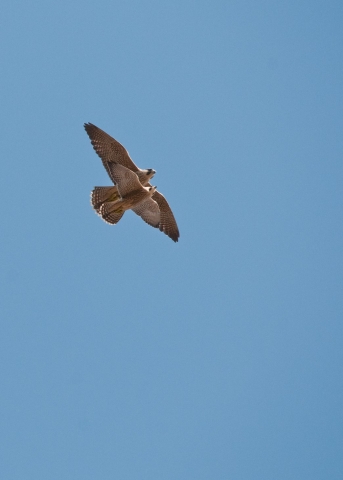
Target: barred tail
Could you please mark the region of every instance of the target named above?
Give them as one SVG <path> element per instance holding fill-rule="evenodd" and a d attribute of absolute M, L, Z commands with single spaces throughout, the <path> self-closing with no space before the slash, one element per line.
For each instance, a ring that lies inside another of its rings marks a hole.
<path fill-rule="evenodd" d="M 99 213 L 103 219 L 105 221 L 110 224 L 115 224 L 119 222 L 119 221 L 122 217 L 124 213 L 124 211 L 118 204 L 118 202 L 114 201 L 116 202 L 106 202 L 102 204 L 99 210 Z"/>
<path fill-rule="evenodd" d="M 91 204 L 98 214 L 100 214 L 101 205 L 105 202 L 111 202 L 121 199 L 116 186 L 111 186 L 109 187 L 96 187 L 92 190 L 91 195 Z"/>

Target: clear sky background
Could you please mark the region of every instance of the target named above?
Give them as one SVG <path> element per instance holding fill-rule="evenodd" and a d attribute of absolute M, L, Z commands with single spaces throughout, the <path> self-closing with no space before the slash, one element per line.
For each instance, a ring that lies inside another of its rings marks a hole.
<path fill-rule="evenodd" d="M 0 21 L 1 171 L 1 217 L 0 470 L 3 480 L 176 480 L 267 480 L 342 479 L 343 466 L 343 261 L 343 154 L 343 5 L 341 1 L 100 1 L 10 1 L 3 2 Z M 105 224 L 92 210 L 88 198 L 94 185 L 110 185 L 110 181 L 83 128 L 83 122 L 93 122 L 124 144 L 139 167 L 157 170 L 153 183 L 165 194 L 175 214 L 182 236 L 177 244 L 129 211 L 116 227 Z"/>

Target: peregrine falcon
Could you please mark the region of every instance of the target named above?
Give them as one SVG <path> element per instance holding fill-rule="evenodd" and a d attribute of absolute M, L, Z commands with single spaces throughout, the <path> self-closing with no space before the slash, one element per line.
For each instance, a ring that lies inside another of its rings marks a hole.
<path fill-rule="evenodd" d="M 165 197 L 153 187 L 149 182 L 156 172 L 152 169 L 141 169 L 136 166 L 123 146 L 117 141 L 105 132 L 91 123 L 86 123 L 84 127 L 90 139 L 94 149 L 101 159 L 108 174 L 115 186 L 103 187 L 95 187 L 91 194 L 91 202 L 94 209 L 107 223 L 114 224 L 118 223 L 126 210 L 131 209 L 147 223 L 168 235 L 176 243 L 180 235 L 174 216 Z"/>

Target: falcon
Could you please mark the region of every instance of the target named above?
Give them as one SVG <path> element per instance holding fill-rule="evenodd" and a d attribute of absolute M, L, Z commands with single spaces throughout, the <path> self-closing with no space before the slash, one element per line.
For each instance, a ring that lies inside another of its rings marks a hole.
<path fill-rule="evenodd" d="M 171 209 L 165 197 L 149 183 L 157 171 L 150 169 L 140 169 L 134 164 L 127 151 L 120 143 L 105 132 L 91 123 L 85 123 L 84 127 L 90 139 L 94 149 L 99 156 L 114 186 L 104 187 L 95 187 L 91 194 L 91 202 L 94 209 L 107 223 L 114 224 L 118 223 L 126 210 L 131 209 L 142 218 L 145 222 L 161 231 L 170 237 L 174 242 L 178 242 L 179 234 L 178 227 Z"/>
<path fill-rule="evenodd" d="M 156 187 L 144 187 L 136 174 L 122 165 L 114 163 L 110 165 L 111 174 L 116 181 L 119 198 L 113 201 L 108 201 L 101 204 L 99 211 L 100 214 L 105 221 L 112 224 L 117 224 L 127 209 L 131 209 L 140 216 L 148 223 L 153 226 L 158 226 L 160 219 L 160 211 L 158 205 L 151 197 L 156 192 Z"/>

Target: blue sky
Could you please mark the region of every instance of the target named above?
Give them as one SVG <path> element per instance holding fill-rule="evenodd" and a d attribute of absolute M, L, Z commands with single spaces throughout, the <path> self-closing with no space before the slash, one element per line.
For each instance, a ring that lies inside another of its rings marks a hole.
<path fill-rule="evenodd" d="M 343 464 L 342 286 L 343 74 L 343 7 L 341 2 L 187 1 L 5 2 L 1 14 L 1 117 L 2 157 L 0 177 L 2 204 L 0 379 L 1 383 L 1 477 L 7 480 L 108 479 L 232 479 L 236 480 L 341 479 Z M 89 195 L 93 186 L 111 184 L 84 131 L 83 122 L 93 122 L 123 143 L 138 166 L 157 170 L 154 183 L 168 199 L 182 233 L 178 245 L 128 211 L 117 226 L 106 225 L 90 208 Z"/>

